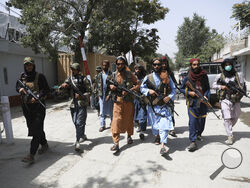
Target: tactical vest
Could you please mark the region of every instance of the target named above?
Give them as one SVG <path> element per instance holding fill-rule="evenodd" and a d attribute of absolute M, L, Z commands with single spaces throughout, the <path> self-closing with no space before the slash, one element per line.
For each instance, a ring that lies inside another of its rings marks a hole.
<path fill-rule="evenodd" d="M 150 74 L 149 74 L 147 78 L 154 86 L 158 91 L 166 97 L 167 96 L 171 93 L 172 90 L 169 83 L 167 84 L 165 84 L 161 81 L 158 87 L 157 87 L 153 77 L 153 73 L 152 73 Z M 152 104 L 155 105 L 159 105 L 161 106 L 165 104 L 166 103 L 162 100 L 158 100 L 160 99 L 156 96 L 148 96 L 150 97 L 150 101 L 152 101 Z"/>
<path fill-rule="evenodd" d="M 86 78 L 87 80 L 87 78 L 81 75 L 77 75 L 77 77 L 73 76 L 69 77 L 69 81 L 83 93 L 87 92 L 87 85 L 85 81 Z M 75 106 L 74 101 L 77 102 L 78 106 L 83 107 L 83 106 L 87 106 L 88 104 L 88 98 L 86 97 L 82 99 L 77 100 L 76 98 L 75 100 L 75 93 L 72 88 L 71 93 L 72 91 L 71 95 L 73 99 L 72 104 L 71 102 L 70 108 L 74 108 Z"/>
<path fill-rule="evenodd" d="M 227 98 L 227 99 L 233 103 L 235 103 L 240 102 L 240 101 L 243 96 L 243 95 L 237 93 L 233 93 L 229 94 L 226 90 L 216 90 L 217 95 L 220 101 L 221 101 Z M 235 81 L 239 86 L 242 90 L 243 89 L 240 83 L 239 77 L 237 73 L 235 75 Z M 225 75 L 222 73 L 221 72 L 220 79 L 221 80 L 225 82 Z"/>
<path fill-rule="evenodd" d="M 134 84 L 133 85 L 132 78 L 132 72 L 128 71 L 125 70 L 123 81 L 121 85 L 127 88 L 128 89 L 132 88 Z M 122 96 L 122 93 L 120 92 L 115 92 L 117 93 L 113 94 L 113 101 L 115 102 L 117 98 L 117 96 L 122 97 L 124 98 L 122 99 L 127 102 L 132 102 L 134 101 L 134 97 L 130 94 L 129 93 L 125 96 Z M 116 72 L 114 72 L 113 75 L 114 80 L 117 81 Z"/>
<path fill-rule="evenodd" d="M 26 86 L 30 88 L 30 89 L 34 94 L 38 94 L 39 92 L 39 88 L 38 83 L 39 73 L 36 73 L 34 81 L 29 82 L 28 83 L 26 79 L 22 79 L 22 81 Z M 31 98 L 24 98 L 26 97 L 22 95 L 22 100 L 23 98 L 24 103 L 31 103 Z"/>

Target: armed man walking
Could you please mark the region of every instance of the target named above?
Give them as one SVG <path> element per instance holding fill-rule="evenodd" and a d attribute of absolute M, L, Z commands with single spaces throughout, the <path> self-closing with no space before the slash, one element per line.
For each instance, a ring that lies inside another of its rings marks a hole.
<path fill-rule="evenodd" d="M 169 76 L 172 80 L 174 83 L 175 87 L 177 87 L 177 82 L 176 80 L 173 72 L 170 68 L 168 59 L 164 56 L 161 58 L 162 66 L 162 71 L 167 71 L 167 72 Z M 174 100 L 170 100 L 171 104 L 172 102 L 171 115 L 172 113 L 173 126 L 175 127 L 174 111 Z M 175 132 L 175 130 L 170 130 L 169 132 L 169 136 L 170 135 L 174 137 L 178 137 L 177 136 Z"/>
<path fill-rule="evenodd" d="M 113 110 L 113 102 L 110 95 L 109 95 L 106 82 L 107 79 L 111 79 L 112 75 L 111 71 L 109 71 L 110 63 L 108 60 L 104 60 L 102 63 L 102 69 L 103 71 L 98 74 L 95 82 L 97 90 L 97 93 L 99 97 L 100 115 L 100 126 L 99 132 L 101 132 L 105 130 L 106 128 L 106 122 L 105 120 L 107 115 L 109 115 L 112 122 Z"/>
<path fill-rule="evenodd" d="M 98 90 L 98 86 L 97 82 L 98 82 L 97 78 L 99 73 L 102 72 L 102 67 L 100 66 L 96 66 L 96 74 L 94 79 L 93 82 L 92 86 L 93 90 L 93 94 L 94 106 L 95 108 L 98 112 L 98 118 L 100 115 L 100 110 L 99 101 Z"/>
<path fill-rule="evenodd" d="M 69 88 L 71 93 L 72 101 L 70 107 L 70 108 L 72 119 L 76 129 L 76 134 L 75 151 L 79 152 L 80 150 L 81 152 L 80 146 L 80 142 L 84 141 L 86 138 L 85 132 L 85 128 L 87 116 L 87 107 L 89 103 L 89 97 L 91 93 L 91 85 L 89 80 L 85 76 L 81 75 L 80 70 L 80 65 L 77 63 L 73 63 L 70 67 L 72 72 L 72 76 L 68 77 L 65 81 L 61 86 L 63 88 Z"/>
<path fill-rule="evenodd" d="M 112 138 L 114 143 L 115 144 L 111 147 L 111 151 L 119 151 L 119 147 L 120 133 L 124 133 L 127 132 L 127 144 L 132 144 L 133 142 L 132 138 L 134 126 L 133 127 L 134 114 L 134 110 L 133 97 L 125 91 L 120 91 L 115 85 L 111 84 L 108 85 L 113 94 L 112 98 L 114 99 L 113 118 L 111 125 Z M 119 56 L 116 60 L 116 64 L 117 70 L 112 76 L 112 80 L 118 84 L 126 88 L 131 90 L 138 91 L 140 86 L 138 81 L 136 77 L 129 69 L 127 65 L 127 62 L 125 58 L 121 56 Z"/>
<path fill-rule="evenodd" d="M 152 133 L 156 136 L 155 143 L 157 144 L 161 144 L 160 148 L 160 154 L 162 155 L 166 154 L 169 150 L 165 146 L 167 143 L 167 137 L 170 130 L 173 130 L 173 122 L 171 114 L 171 110 L 169 106 L 171 100 L 173 101 L 176 93 L 176 89 L 174 84 L 172 80 L 166 71 L 162 71 L 162 64 L 160 58 L 156 58 L 152 60 L 153 69 L 153 73 L 149 74 L 144 78 L 140 89 L 143 94 L 148 97 L 152 105 L 148 105 L 147 107 L 148 124 L 152 126 Z"/>
<path fill-rule="evenodd" d="M 201 69 L 200 64 L 200 59 L 198 59 L 194 58 L 190 60 L 190 68 L 189 72 L 187 76 L 183 81 L 180 89 L 182 93 L 184 93 L 186 100 L 188 110 L 189 122 L 189 138 L 191 143 L 190 144 L 188 148 L 188 151 L 192 152 L 198 149 L 197 148 L 196 140 L 202 141 L 202 137 L 201 136 L 204 130 L 205 126 L 206 117 L 208 109 L 206 105 L 202 99 L 198 94 L 199 92 L 206 100 L 209 98 L 210 94 L 210 88 L 208 78 L 206 71 Z"/>
<path fill-rule="evenodd" d="M 138 122 L 138 127 L 137 132 L 139 132 L 139 136 L 141 140 L 144 140 L 145 135 L 144 134 L 146 130 L 147 124 L 147 116 L 146 105 L 142 105 L 138 99 L 134 99 L 134 105 L 135 109 L 134 120 L 137 124 Z M 142 65 L 138 64 L 136 64 L 134 68 L 135 70 L 135 74 L 136 76 L 139 81 L 140 85 L 142 81 L 146 75 L 146 71 L 144 67 Z"/>
<path fill-rule="evenodd" d="M 46 112 L 45 105 L 45 99 L 50 90 L 46 79 L 44 75 L 35 71 L 35 64 L 34 60 L 30 57 L 26 57 L 24 60 L 24 71 L 21 75 L 19 80 L 16 85 L 16 91 L 21 94 L 22 108 L 24 116 L 25 117 L 28 129 L 28 136 L 33 136 L 30 145 L 30 152 L 27 156 L 22 159 L 22 162 L 33 164 L 34 162 L 34 157 L 38 149 L 38 153 L 39 154 L 44 154 L 48 149 L 48 145 L 45 134 L 44 129 L 44 121 Z M 39 145 L 42 147 L 39 149 Z"/>
<path fill-rule="evenodd" d="M 228 138 L 225 142 L 226 144 L 231 145 L 234 143 L 233 131 L 232 129 L 233 127 L 236 123 L 241 113 L 240 102 L 241 98 L 243 97 L 243 93 L 245 92 L 243 89 L 243 78 L 235 71 L 233 63 L 233 60 L 229 59 L 225 59 L 221 65 L 222 67 L 222 71 L 215 79 L 213 84 L 213 88 L 218 90 L 218 96 L 220 100 L 221 104 L 221 110 L 224 121 L 225 130 L 228 137 Z M 241 93 L 234 88 L 238 88 L 244 92 L 242 93 Z"/>

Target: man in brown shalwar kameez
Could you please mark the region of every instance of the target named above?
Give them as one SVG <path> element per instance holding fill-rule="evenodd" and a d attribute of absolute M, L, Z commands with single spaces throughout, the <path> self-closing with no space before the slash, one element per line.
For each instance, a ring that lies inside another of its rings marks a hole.
<path fill-rule="evenodd" d="M 120 133 L 125 133 L 126 131 L 128 135 L 127 139 L 127 143 L 132 145 L 133 141 L 131 135 L 133 135 L 133 131 L 134 125 L 133 126 L 134 114 L 134 109 L 133 98 L 131 95 L 124 91 L 118 91 L 116 87 L 114 85 L 110 85 L 109 87 L 112 92 L 117 94 L 113 95 L 114 99 L 113 118 L 111 126 L 112 137 L 114 144 L 111 148 L 111 151 L 115 151 L 119 150 L 119 147 Z M 131 72 L 127 66 L 127 63 L 125 58 L 121 56 L 119 56 L 116 60 L 117 71 L 114 73 L 112 79 L 117 82 L 121 85 L 131 90 L 136 90 L 138 91 L 140 86 L 138 81 L 135 75 Z"/>

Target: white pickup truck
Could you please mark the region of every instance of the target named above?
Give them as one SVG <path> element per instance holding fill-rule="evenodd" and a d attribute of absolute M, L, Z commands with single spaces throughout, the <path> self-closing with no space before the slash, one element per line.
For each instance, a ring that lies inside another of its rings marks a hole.
<path fill-rule="evenodd" d="M 202 63 L 199 65 L 203 68 L 202 69 L 206 70 L 208 76 L 210 88 L 211 95 L 210 96 L 210 100 L 211 104 L 215 104 L 213 103 L 218 102 L 218 99 L 216 94 L 216 90 L 212 89 L 212 86 L 215 79 L 217 75 L 221 73 L 220 68 L 219 68 L 221 64 L 222 63 L 213 62 L 209 62 L 211 63 Z"/>

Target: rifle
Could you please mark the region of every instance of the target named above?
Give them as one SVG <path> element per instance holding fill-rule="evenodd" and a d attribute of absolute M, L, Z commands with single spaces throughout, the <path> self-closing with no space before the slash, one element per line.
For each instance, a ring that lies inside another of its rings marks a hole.
<path fill-rule="evenodd" d="M 239 87 L 239 86 L 236 82 L 230 81 L 227 83 L 224 81 L 220 79 L 216 82 L 221 85 L 225 85 L 231 92 L 232 90 L 232 93 L 240 93 L 240 94 L 245 96 L 249 98 L 250 98 L 250 96 L 248 96 L 245 90 Z"/>
<path fill-rule="evenodd" d="M 31 96 L 32 97 L 38 102 L 45 108 L 46 108 L 46 107 L 37 96 L 33 93 L 29 87 L 20 80 L 18 80 L 18 82 L 24 89 L 26 93 L 26 96 L 27 98 Z"/>
<path fill-rule="evenodd" d="M 117 89 L 121 91 L 125 91 L 137 98 L 139 102 L 145 111 L 146 109 L 146 103 L 148 102 L 145 102 L 145 98 L 141 95 L 140 95 L 133 91 L 121 85 L 116 81 L 110 80 L 111 79 L 107 80 L 107 83 L 111 85 L 115 85 L 113 86 L 117 87 Z"/>
<path fill-rule="evenodd" d="M 199 97 L 197 98 L 201 99 L 204 104 L 208 106 L 210 110 L 212 110 L 213 113 L 219 120 L 220 118 L 216 113 L 214 109 L 208 100 L 201 94 L 199 90 L 194 88 L 190 81 L 187 81 L 186 84 L 187 87 L 191 89 L 191 90 L 195 92 L 195 94 Z"/>
<path fill-rule="evenodd" d="M 85 94 L 81 91 L 80 90 L 73 82 L 71 78 L 70 77 L 70 81 L 69 84 L 75 92 L 81 96 L 83 98 L 87 97 L 88 94 Z"/>
<path fill-rule="evenodd" d="M 158 101 L 163 100 L 163 98 L 166 96 L 162 94 L 149 79 L 148 78 L 145 82 L 145 84 L 146 84 L 148 88 L 153 90 L 158 94 L 157 99 L 158 97 Z M 166 103 L 162 106 L 162 108 L 166 105 L 170 107 L 177 116 L 179 116 L 179 115 L 174 109 L 174 105 L 170 102 Z M 150 100 L 149 100 L 151 104 L 151 106 L 154 106 Z"/>

